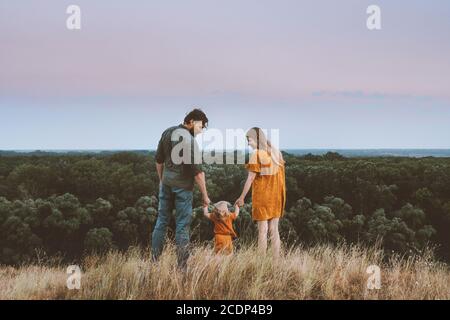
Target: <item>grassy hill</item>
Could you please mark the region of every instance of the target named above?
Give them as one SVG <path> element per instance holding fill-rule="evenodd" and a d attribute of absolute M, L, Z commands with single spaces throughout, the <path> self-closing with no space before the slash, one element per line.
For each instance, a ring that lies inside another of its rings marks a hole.
<path fill-rule="evenodd" d="M 41 263 L 17 267 L 0 267 L 0 299 L 450 299 L 450 271 L 447 265 L 436 262 L 429 251 L 421 256 L 410 256 L 406 259 L 396 254 L 387 258 L 382 251 L 376 248 L 365 248 L 355 245 L 334 247 L 326 245 L 309 248 L 296 247 L 285 251 L 279 261 L 274 264 L 270 255 L 266 256 L 259 254 L 255 248 L 251 246 L 239 249 L 233 256 L 215 256 L 209 246 L 196 246 L 188 263 L 188 271 L 183 273 L 177 269 L 175 250 L 170 244 L 158 263 L 152 263 L 149 256 L 149 250 L 131 249 L 124 253 L 112 252 L 102 256 L 96 255 L 86 256 L 80 266 L 82 273 L 80 290 L 69 290 L 66 286 L 67 277 L 66 270 L 68 265 L 60 263 L 54 257 L 50 260 L 43 259 Z M 367 284 L 370 276 L 367 272 L 367 268 L 372 265 L 380 266 L 381 273 L 381 289 L 368 289 Z"/>

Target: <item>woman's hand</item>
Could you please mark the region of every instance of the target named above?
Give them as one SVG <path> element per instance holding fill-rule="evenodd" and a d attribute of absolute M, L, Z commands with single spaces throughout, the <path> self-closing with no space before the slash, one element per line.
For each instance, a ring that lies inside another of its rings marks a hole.
<path fill-rule="evenodd" d="M 244 199 L 243 197 L 239 197 L 235 202 L 235 204 L 233 205 L 240 207 L 244 205 Z"/>
<path fill-rule="evenodd" d="M 244 205 L 245 198 L 251 187 L 255 178 L 256 178 L 257 173 L 249 171 L 248 176 L 246 182 L 245 182 L 243 190 L 240 197 L 236 200 L 235 205 L 237 205 L 240 207 Z"/>

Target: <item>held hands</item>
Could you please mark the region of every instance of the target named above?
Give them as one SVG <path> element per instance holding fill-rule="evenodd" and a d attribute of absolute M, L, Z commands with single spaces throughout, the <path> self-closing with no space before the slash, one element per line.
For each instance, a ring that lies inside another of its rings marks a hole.
<path fill-rule="evenodd" d="M 207 218 L 209 219 L 210 218 L 209 207 L 204 205 L 203 208 L 203 215 Z"/>
<path fill-rule="evenodd" d="M 203 207 L 207 207 L 209 206 L 211 202 L 208 196 L 206 195 L 204 196 L 203 197 L 203 201 L 202 199 L 203 203 Z"/>
<path fill-rule="evenodd" d="M 243 197 L 239 197 L 235 202 L 235 204 L 233 205 L 240 207 L 244 205 L 244 199 Z"/>

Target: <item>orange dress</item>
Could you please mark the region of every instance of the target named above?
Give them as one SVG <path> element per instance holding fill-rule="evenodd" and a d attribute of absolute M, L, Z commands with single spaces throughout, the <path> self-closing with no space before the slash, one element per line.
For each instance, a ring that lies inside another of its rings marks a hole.
<path fill-rule="evenodd" d="M 233 228 L 232 223 L 237 217 L 236 213 L 232 213 L 223 219 L 219 219 L 213 214 L 210 215 L 210 220 L 214 222 L 215 245 L 215 253 L 219 253 L 230 254 L 233 252 L 233 246 L 232 241 L 233 237 L 236 237 L 236 234 Z"/>
<path fill-rule="evenodd" d="M 251 155 L 249 163 L 246 165 L 247 171 L 256 172 L 257 175 L 252 184 L 252 219 L 255 221 L 263 221 L 270 220 L 274 218 L 280 218 L 284 212 L 286 200 L 285 173 L 284 165 L 277 165 L 266 151 L 262 150 L 257 150 Z"/>

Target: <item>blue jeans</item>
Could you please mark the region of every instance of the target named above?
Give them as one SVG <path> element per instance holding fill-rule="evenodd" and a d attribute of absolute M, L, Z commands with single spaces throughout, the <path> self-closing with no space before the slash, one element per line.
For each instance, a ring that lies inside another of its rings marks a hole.
<path fill-rule="evenodd" d="M 152 235 L 152 256 L 154 260 L 157 260 L 161 254 L 164 246 L 167 228 L 174 207 L 176 211 L 175 217 L 176 223 L 176 231 L 175 240 L 177 248 L 177 257 L 179 267 L 186 268 L 186 263 L 189 257 L 189 246 L 190 238 L 189 234 L 192 217 L 192 210 L 193 192 L 182 188 L 168 186 L 160 183 L 159 196 L 158 217 Z"/>

